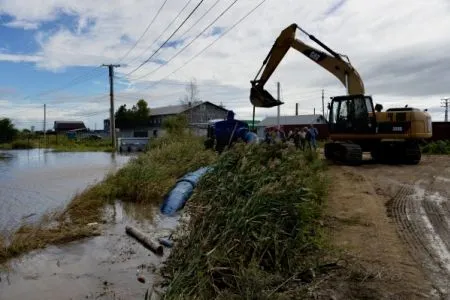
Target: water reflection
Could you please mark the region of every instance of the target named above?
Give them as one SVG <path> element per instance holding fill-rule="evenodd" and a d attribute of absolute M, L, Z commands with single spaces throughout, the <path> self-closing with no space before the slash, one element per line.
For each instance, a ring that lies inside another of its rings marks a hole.
<path fill-rule="evenodd" d="M 0 230 L 5 229 L 12 230 L 21 224 L 23 216 L 29 216 L 26 221 L 35 221 L 47 211 L 64 206 L 73 195 L 81 191 L 88 185 L 102 180 L 107 173 L 120 167 L 132 157 L 114 153 L 94 152 L 80 152 L 76 153 L 64 152 L 52 152 L 41 149 L 33 149 L 31 150 L 22 150 L 0 151 L 2 157 L 9 157 L 0 161 Z"/>

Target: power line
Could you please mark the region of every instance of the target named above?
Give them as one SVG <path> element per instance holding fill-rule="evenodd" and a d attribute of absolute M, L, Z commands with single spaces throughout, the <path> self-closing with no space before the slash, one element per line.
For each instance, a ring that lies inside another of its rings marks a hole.
<path fill-rule="evenodd" d="M 164 1 L 151 21 L 146 28 L 142 34 L 134 44 L 123 57 L 119 59 L 119 63 L 123 61 L 137 45 L 148 31 L 162 10 L 168 0 L 164 0 Z"/>
<path fill-rule="evenodd" d="M 190 26 L 184 33 L 179 36 L 179 39 L 181 39 L 196 25 L 214 8 L 220 1 L 221 0 L 216 0 L 211 7 L 207 9 L 203 15 L 199 17 L 199 19 Z"/>
<path fill-rule="evenodd" d="M 164 66 L 170 63 L 170 61 L 171 61 L 185 50 L 195 41 L 215 23 L 239 0 L 235 0 L 225 9 L 208 25 L 193 39 L 176 53 L 168 60 L 152 71 L 140 77 L 136 78 L 137 80 L 150 75 L 154 73 L 158 70 L 162 68 Z"/>
<path fill-rule="evenodd" d="M 228 33 L 243 21 L 250 15 L 265 2 L 268 0 L 263 0 L 258 4 L 235 23 L 230 27 L 226 30 L 218 37 L 212 42 L 205 47 L 195 55 L 178 68 L 173 71 L 166 76 L 161 79 L 157 81 L 152 85 L 151 85 L 146 88 L 143 89 L 146 90 L 154 86 L 169 77 L 174 74 L 192 61 L 196 58 L 202 54 L 209 48 L 214 45 L 214 44 Z"/>
<path fill-rule="evenodd" d="M 178 13 L 166 27 L 156 39 L 140 54 L 130 61 L 129 64 L 131 64 L 138 59 L 154 45 L 169 28 L 178 18 L 181 14 L 191 2 L 193 0 L 188 0 L 187 2 Z"/>
<path fill-rule="evenodd" d="M 78 76 L 73 79 L 68 83 L 65 85 L 61 87 L 45 91 L 42 92 L 34 95 L 30 95 L 24 98 L 24 100 L 31 98 L 32 96 L 36 97 L 36 98 L 41 96 L 50 94 L 70 87 L 80 83 L 86 81 L 95 77 L 96 76 L 92 76 L 86 79 L 87 80 L 82 80 L 77 82 L 77 80 L 81 79 L 91 73 L 101 68 L 101 66 L 99 66 L 86 72 Z M 96 75 L 99 76 L 99 74 Z"/>
<path fill-rule="evenodd" d="M 164 47 L 166 43 L 170 40 L 193 14 L 204 1 L 205 0 L 200 0 L 198 4 L 196 6 L 183 21 L 177 28 L 169 37 L 164 43 L 160 45 L 154 53 L 147 59 L 136 68 L 132 71 L 126 74 L 127 75 L 129 75 L 133 73 L 139 69 L 144 65 L 149 62 L 154 55 L 156 55 L 157 52 Z"/>

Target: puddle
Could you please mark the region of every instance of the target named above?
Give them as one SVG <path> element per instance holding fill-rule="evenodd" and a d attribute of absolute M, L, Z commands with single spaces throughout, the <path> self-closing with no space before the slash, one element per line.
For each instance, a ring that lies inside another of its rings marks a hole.
<path fill-rule="evenodd" d="M 133 226 L 145 233 L 155 236 L 162 236 L 169 235 L 178 224 L 179 217 L 168 217 L 160 215 L 157 208 L 151 208 L 125 203 L 117 202 L 114 206 L 108 208 L 107 213 L 114 217 L 115 222 L 106 224 L 102 235 L 71 243 L 61 246 L 52 246 L 40 251 L 35 251 L 19 259 L 11 261 L 10 270 L 0 273 L 0 299 L 111 299 L 144 299 L 145 292 L 151 287 L 155 279 L 154 270 L 170 255 L 170 249 L 164 247 L 164 253 L 161 257 L 154 254 L 125 233 L 125 226 Z M 146 282 L 142 283 L 137 280 L 138 273 L 145 278 Z"/>

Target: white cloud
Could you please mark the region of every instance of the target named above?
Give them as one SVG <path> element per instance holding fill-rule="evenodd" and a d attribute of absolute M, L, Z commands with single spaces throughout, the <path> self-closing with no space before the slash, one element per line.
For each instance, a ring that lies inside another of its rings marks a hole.
<path fill-rule="evenodd" d="M 21 20 L 14 20 L 3 25 L 5 26 L 13 28 L 20 28 L 26 30 L 33 30 L 38 29 L 40 23 L 27 21 Z"/>
<path fill-rule="evenodd" d="M 450 94 L 450 85 L 444 83 L 450 75 L 450 69 L 446 68 L 450 60 L 450 55 L 441 50 L 450 47 L 450 36 L 446 33 L 450 25 L 450 8 L 447 0 L 414 1 L 398 0 L 361 1 L 317 0 L 303 1 L 289 0 L 283 1 L 267 0 L 257 11 L 195 60 L 167 79 L 179 83 L 197 77 L 202 97 L 217 103 L 221 102 L 244 118 L 250 117 L 252 112 L 248 98 L 250 83 L 279 33 L 291 23 L 296 23 L 340 53 L 347 54 L 363 78 L 368 94 L 373 94 L 374 101 L 390 106 L 403 106 L 408 103 L 422 108 L 439 106 L 440 97 Z M 120 57 L 127 52 L 141 34 L 163 1 L 131 0 L 127 1 L 85 0 L 28 0 L 16 1 L 0 0 L 0 12 L 6 13 L 25 23 L 36 24 L 57 19 L 63 13 L 78 18 L 74 28 L 68 28 L 63 24 L 51 31 L 41 31 L 35 36 L 41 47 L 39 52 L 28 56 L 7 54 L 0 54 L 0 60 L 35 62 L 39 68 L 54 71 L 62 71 L 71 66 L 97 66 L 104 63 L 117 63 Z M 321 111 L 320 89 L 324 88 L 327 96 L 344 93 L 344 89 L 334 77 L 299 53 L 291 49 L 267 84 L 269 91 L 276 95 L 275 81 L 281 81 L 285 104 L 281 108 L 281 113 L 293 113 L 296 101 L 300 103 L 300 110 L 306 112 Z M 150 106 L 176 104 L 184 89 L 182 85 L 160 83 L 149 89 L 150 83 L 166 77 L 216 38 L 202 36 L 175 59 L 144 80 L 137 81 L 133 79 L 150 72 L 160 65 L 151 62 L 132 75 L 125 95 L 130 104 L 142 96 L 150 101 Z M 198 1 L 192 1 L 182 15 L 150 50 L 145 51 L 178 12 L 185 2 L 169 0 L 161 14 L 142 40 L 124 61 L 128 66 L 115 69 L 117 74 L 122 77 L 149 56 L 176 27 Z M 227 29 L 261 0 L 241 0 L 214 25 Z M 229 0 L 221 2 L 186 35 L 192 39 L 226 7 L 233 1 Z M 199 9 L 174 38 L 178 37 L 213 4 L 215 0 L 206 0 Z M 155 58 L 167 60 L 180 49 L 164 48 Z M 268 109 L 258 108 L 257 116 L 272 115 L 276 113 L 276 108 Z M 306 36 L 298 32 L 297 37 L 314 45 Z M 344 3 L 330 14 L 326 15 L 338 2 Z M 442 119 L 441 114 L 435 113 L 436 119 Z M 101 107 L 108 108 L 107 100 Z M 73 100 L 84 103 L 88 100 Z M 134 60 L 141 53 L 146 54 Z"/>
<path fill-rule="evenodd" d="M 35 55 L 29 55 L 13 54 L 1 53 L 0 51 L 0 61 L 20 62 L 38 62 L 42 60 L 42 57 Z"/>

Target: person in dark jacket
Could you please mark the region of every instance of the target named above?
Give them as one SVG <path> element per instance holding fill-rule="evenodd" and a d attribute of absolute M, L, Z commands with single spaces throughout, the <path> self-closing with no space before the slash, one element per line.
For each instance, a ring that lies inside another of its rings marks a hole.
<path fill-rule="evenodd" d="M 307 138 L 310 150 L 312 150 L 313 147 L 315 151 L 317 149 L 317 145 L 316 141 L 318 134 L 318 130 L 311 124 L 307 132 L 306 137 Z"/>

